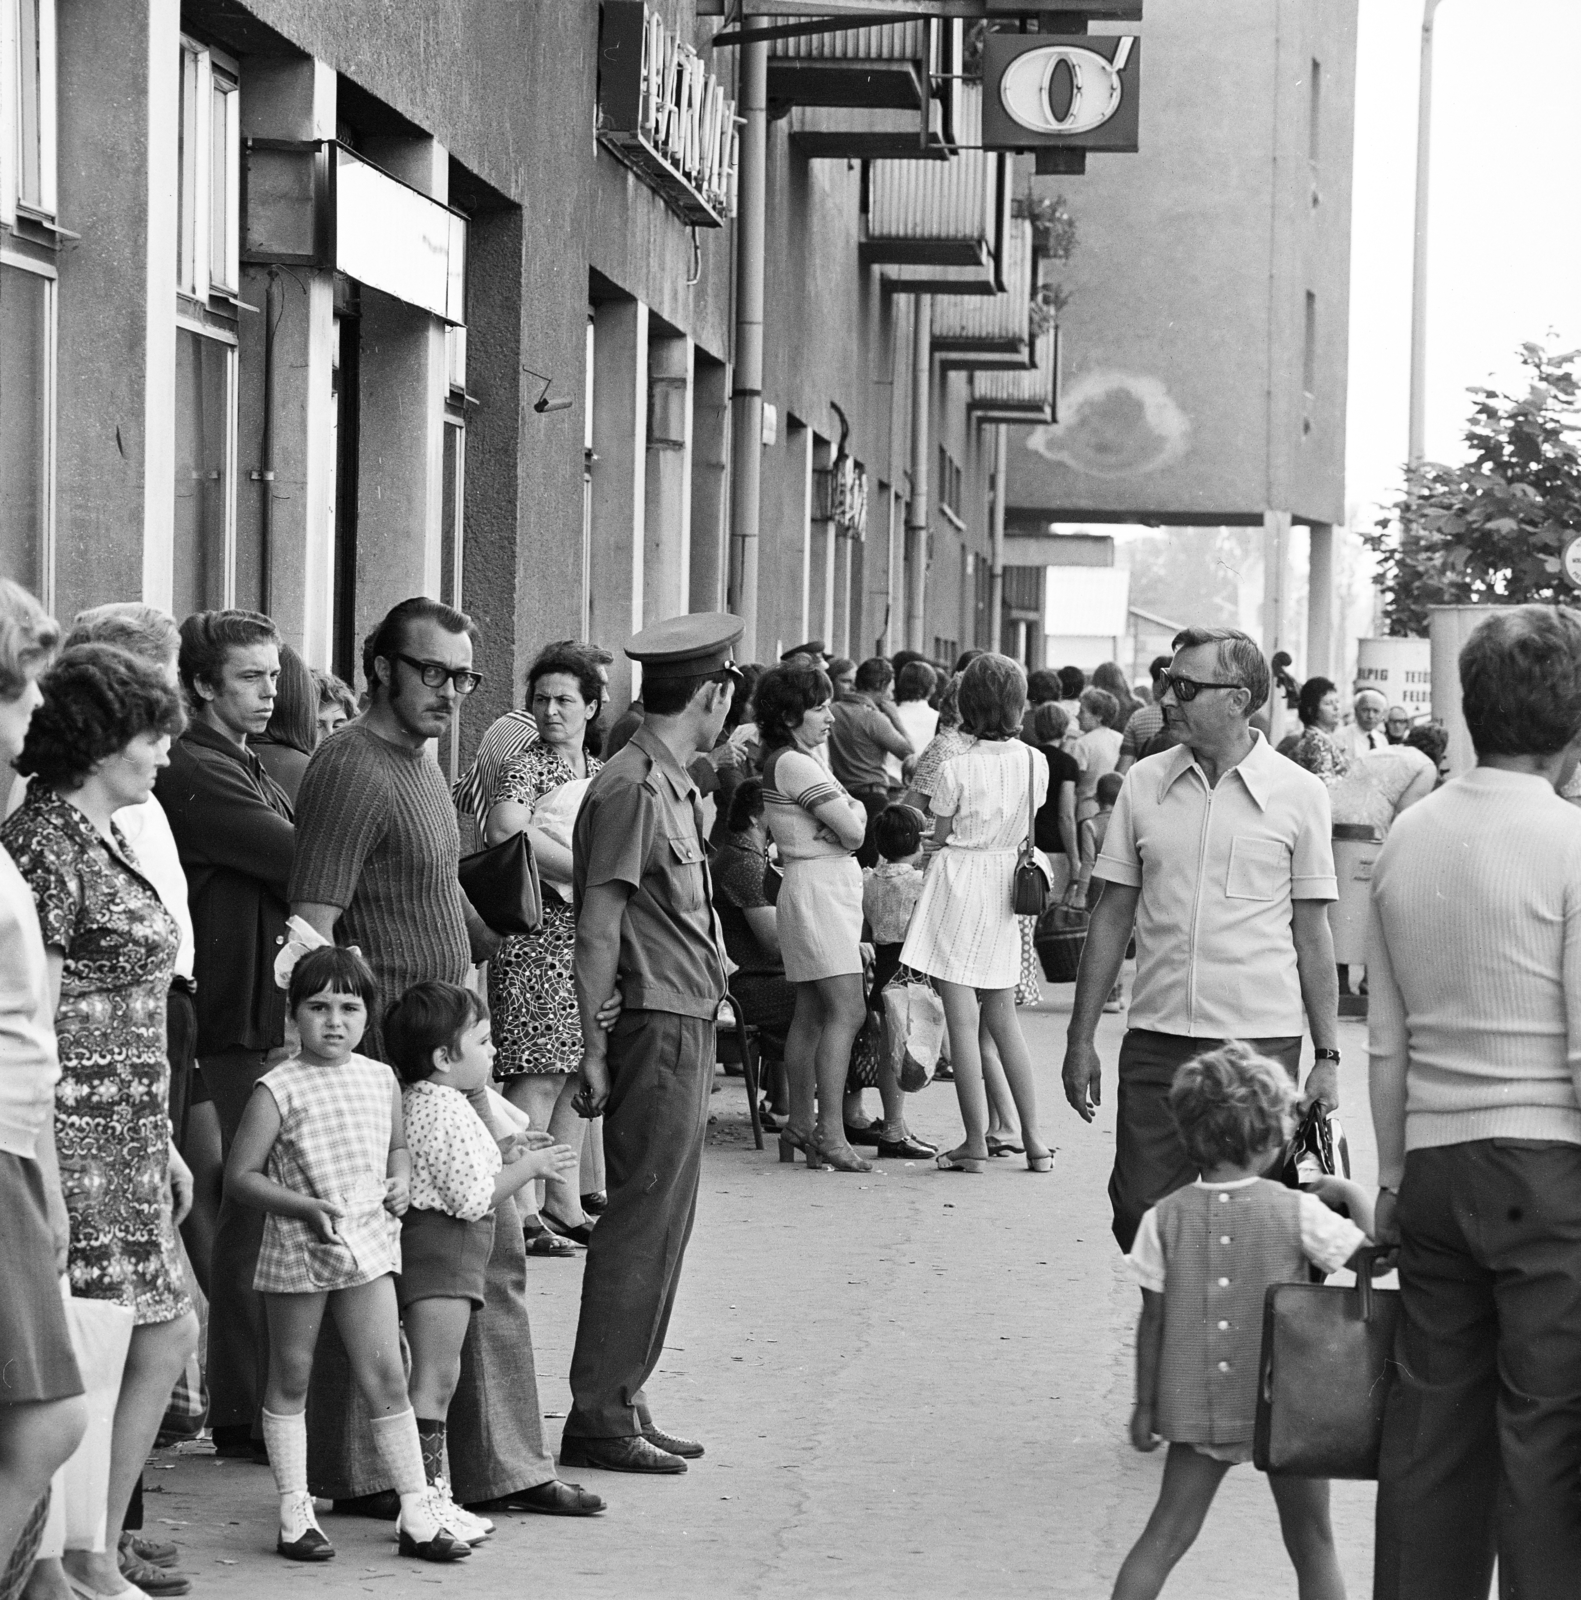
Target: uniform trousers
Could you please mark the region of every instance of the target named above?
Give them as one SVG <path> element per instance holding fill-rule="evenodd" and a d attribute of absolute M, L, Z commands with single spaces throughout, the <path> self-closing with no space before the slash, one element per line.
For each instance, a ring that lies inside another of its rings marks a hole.
<path fill-rule="evenodd" d="M 262 1301 L 252 1286 L 263 1235 L 265 1212 L 222 1195 L 212 1249 L 205 1379 L 210 1399 L 209 1423 L 213 1429 L 252 1429 L 260 1411 L 267 1375 L 267 1334 Z M 273 1062 L 273 1054 L 255 1050 L 210 1051 L 201 1060 L 205 1086 L 215 1106 L 227 1158 L 255 1084 Z"/>
<path fill-rule="evenodd" d="M 715 1061 L 715 1022 L 661 1012 L 624 1011 L 609 1035 L 610 1092 L 603 1121 L 608 1207 L 593 1230 L 585 1265 L 577 1336 L 570 1371 L 573 1404 L 563 1431 L 566 1438 L 622 1438 L 640 1434 L 646 1414 L 643 1386 L 660 1360 L 695 1211 Z"/>
<path fill-rule="evenodd" d="M 1194 1181 L 1201 1173 L 1182 1145 L 1167 1101 L 1176 1070 L 1188 1061 L 1227 1042 L 1222 1039 L 1197 1038 L 1131 1028 L 1123 1038 L 1118 1067 L 1116 1154 L 1108 1190 L 1113 1216 L 1112 1231 L 1122 1250 L 1129 1253 L 1144 1213 L 1166 1195 Z M 1302 1035 L 1242 1040 L 1258 1053 L 1281 1063 L 1294 1080 L 1298 1075 Z"/>
<path fill-rule="evenodd" d="M 1581 1593 L 1581 1147 L 1563 1142 L 1489 1139 L 1408 1152 L 1399 1194 L 1401 1316 L 1395 1350 L 1398 1369 L 1386 1403 L 1376 1511 L 1374 1600 L 1482 1600 L 1489 1592 L 1495 1556 L 1504 1600 L 1545 1600 Z"/>

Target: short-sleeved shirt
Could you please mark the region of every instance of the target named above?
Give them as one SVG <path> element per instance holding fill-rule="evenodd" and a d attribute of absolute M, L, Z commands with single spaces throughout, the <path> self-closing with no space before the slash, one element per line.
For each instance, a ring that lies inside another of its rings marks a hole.
<path fill-rule="evenodd" d="M 1120 752 L 1121 758 L 1129 756 L 1133 762 L 1140 757 L 1146 745 L 1164 726 L 1163 708 L 1155 702 L 1142 705 L 1131 714 L 1124 727 Z"/>
<path fill-rule="evenodd" d="M 876 944 L 899 944 L 904 942 L 912 915 L 924 885 L 924 874 L 910 863 L 885 861 L 876 867 L 868 869 L 863 874 L 863 914 Z"/>
<path fill-rule="evenodd" d="M 835 699 L 829 743 L 830 769 L 851 790 L 887 787 L 890 781 L 888 768 L 889 752 L 881 739 L 886 735 L 893 736 L 895 730 L 887 717 L 863 694 L 844 694 Z"/>
<path fill-rule="evenodd" d="M 425 1080 L 403 1086 L 402 1094 L 404 1134 L 411 1164 L 410 1201 L 412 1208 L 435 1211 L 467 1221 L 477 1221 L 494 1209 L 494 1180 L 502 1169 L 502 1155 L 489 1129 L 462 1091 L 450 1085 Z"/>
<path fill-rule="evenodd" d="M 1035 746 L 1046 758 L 1049 770 L 1047 796 L 1036 816 L 1034 842 L 1038 848 L 1050 854 L 1064 854 L 1067 848 L 1059 830 L 1059 803 L 1061 787 L 1066 783 L 1078 785 L 1081 777 L 1081 766 L 1075 757 L 1057 744 Z"/>
<path fill-rule="evenodd" d="M 1188 745 L 1140 761 L 1127 774 L 1093 875 L 1099 879 L 1141 889 L 1136 926 L 1138 967 L 1128 1026 L 1201 1039 L 1281 1037 L 1303 1032 L 1304 1013 L 1292 931 L 1292 901 L 1337 899 L 1328 793 L 1321 780 L 1284 759 L 1253 729 L 1253 747 L 1213 788 Z"/>
<path fill-rule="evenodd" d="M 501 775 L 507 764 L 539 741 L 537 723 L 528 709 L 517 709 L 506 713 L 493 722 L 481 738 L 472 764 L 452 789 L 453 799 L 458 812 L 473 817 L 480 835 L 486 824 L 488 813 L 493 806 Z"/>
<path fill-rule="evenodd" d="M 644 723 L 590 784 L 576 823 L 573 846 L 575 906 L 579 915 L 587 889 L 618 882 L 632 889 L 622 914 L 618 979 L 625 1008 L 712 1019 L 725 992 L 724 968 L 717 940 L 697 787 L 659 737 Z"/>

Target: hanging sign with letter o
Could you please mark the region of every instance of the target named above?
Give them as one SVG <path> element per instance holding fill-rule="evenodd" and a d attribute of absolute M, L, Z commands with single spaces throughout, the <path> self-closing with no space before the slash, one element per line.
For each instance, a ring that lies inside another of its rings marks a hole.
<path fill-rule="evenodd" d="M 988 148 L 1027 150 L 1056 147 L 1132 153 L 1138 149 L 1140 54 L 1141 40 L 1134 36 L 991 34 L 984 41 L 983 145 Z"/>

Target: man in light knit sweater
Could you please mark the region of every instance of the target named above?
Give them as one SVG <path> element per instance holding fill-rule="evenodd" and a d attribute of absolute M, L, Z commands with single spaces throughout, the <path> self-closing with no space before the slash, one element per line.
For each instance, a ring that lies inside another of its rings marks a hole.
<path fill-rule="evenodd" d="M 1396 820 L 1374 868 L 1369 944 L 1371 1099 L 1379 1153 L 1378 1241 L 1399 1246 L 1402 1317 L 1395 1352 L 1400 1372 L 1386 1404 L 1378 1499 L 1374 1600 L 1486 1596 L 1496 1556 L 1502 1596 L 1539 1600 L 1581 1592 L 1581 879 L 1581 814 L 1555 793 L 1574 773 L 1581 744 L 1581 612 L 1528 605 L 1495 612 L 1466 643 L 1459 664 L 1465 718 L 1479 764 Z"/>

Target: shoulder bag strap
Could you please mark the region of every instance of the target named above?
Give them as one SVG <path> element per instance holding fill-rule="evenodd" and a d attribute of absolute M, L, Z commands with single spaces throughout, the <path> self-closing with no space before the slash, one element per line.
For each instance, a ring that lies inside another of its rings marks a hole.
<path fill-rule="evenodd" d="M 1028 821 L 1025 852 L 1029 860 L 1033 851 L 1035 842 L 1035 762 L 1037 752 L 1028 746 L 1029 761 L 1027 798 L 1028 806 Z"/>

